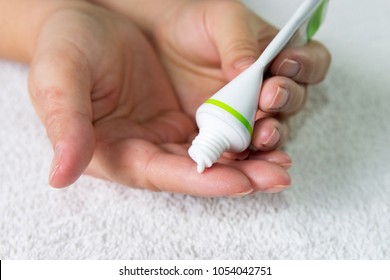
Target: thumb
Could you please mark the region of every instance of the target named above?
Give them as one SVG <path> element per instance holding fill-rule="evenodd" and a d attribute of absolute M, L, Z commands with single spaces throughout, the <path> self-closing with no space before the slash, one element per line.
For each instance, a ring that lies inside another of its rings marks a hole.
<path fill-rule="evenodd" d="M 76 56 L 69 55 L 61 49 L 52 45 L 42 50 L 35 56 L 31 65 L 29 79 L 29 86 L 31 98 L 33 104 L 46 129 L 49 138 L 54 148 L 54 157 L 50 173 L 49 182 L 53 187 L 64 187 L 73 183 L 85 170 L 92 158 L 94 150 L 95 142 L 94 132 L 92 122 L 92 114 L 90 96 L 91 84 L 87 67 L 80 62 L 82 60 Z"/>
<path fill-rule="evenodd" d="M 241 3 L 237 1 L 228 1 L 224 2 L 219 2 L 220 5 L 224 4 L 227 7 L 220 7 L 215 14 L 222 16 L 210 17 L 211 27 L 211 31 L 221 58 L 222 71 L 228 80 L 232 79 L 249 66 L 259 57 L 260 53 L 259 45 L 257 39 L 259 33 L 259 29 L 264 25 L 260 19 Z M 225 12 L 221 15 L 220 10 Z"/>

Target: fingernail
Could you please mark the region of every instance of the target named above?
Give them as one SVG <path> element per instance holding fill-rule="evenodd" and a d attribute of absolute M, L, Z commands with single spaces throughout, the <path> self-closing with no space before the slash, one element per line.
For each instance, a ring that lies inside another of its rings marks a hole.
<path fill-rule="evenodd" d="M 49 183 L 50 183 L 57 173 L 60 167 L 61 159 L 61 146 L 58 144 L 57 144 L 54 150 L 54 156 L 52 161 L 50 170 Z"/>
<path fill-rule="evenodd" d="M 279 186 L 275 186 L 265 190 L 265 191 L 262 192 L 267 193 L 277 193 L 287 189 L 288 188 L 290 187 L 287 185 L 288 186 L 284 185 L 277 185 Z"/>
<path fill-rule="evenodd" d="M 277 72 L 277 75 L 284 76 L 292 78 L 296 76 L 299 72 L 301 68 L 300 63 L 294 60 L 289 59 L 285 59 L 281 64 Z"/>
<path fill-rule="evenodd" d="M 291 168 L 292 164 L 292 162 L 288 162 L 290 163 L 284 163 L 279 165 L 286 170 L 289 170 Z"/>
<path fill-rule="evenodd" d="M 279 86 L 275 95 L 273 99 L 268 107 L 268 109 L 273 110 L 281 109 L 287 103 L 289 96 L 289 91 L 285 88 Z"/>
<path fill-rule="evenodd" d="M 228 196 L 233 198 L 237 197 L 242 197 L 252 193 L 253 191 L 254 190 L 250 190 L 248 191 L 247 191 L 231 195 Z"/>
<path fill-rule="evenodd" d="M 247 57 L 245 58 L 244 58 L 235 62 L 233 65 L 234 69 L 241 71 L 247 68 L 252 65 L 255 61 L 256 60 L 255 58 Z"/>
<path fill-rule="evenodd" d="M 279 142 L 280 138 L 280 133 L 278 129 L 276 128 L 274 128 L 271 134 L 262 144 L 264 146 L 269 147 L 273 147 Z"/>

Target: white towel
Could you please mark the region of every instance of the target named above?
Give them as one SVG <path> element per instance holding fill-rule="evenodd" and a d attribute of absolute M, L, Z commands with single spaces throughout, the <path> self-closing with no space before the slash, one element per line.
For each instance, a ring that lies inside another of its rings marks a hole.
<path fill-rule="evenodd" d="M 7 60 L 0 63 L 0 259 L 317 259 L 388 259 L 390 255 L 390 64 L 390 2 L 385 0 L 367 1 L 330 1 L 327 18 L 316 38 L 324 42 L 332 52 L 333 62 L 327 79 L 320 85 L 311 87 L 307 106 L 301 114 L 293 118 L 291 124 L 293 137 L 286 147 L 294 162 L 291 174 L 293 181 L 292 188 L 280 194 L 259 194 L 242 198 L 199 198 L 138 190 L 84 176 L 69 188 L 58 190 L 48 187 L 47 179 L 52 152 L 44 130 L 34 112 L 27 94 L 27 67 Z M 252 8 L 280 27 L 301 1 L 266 0 L 248 1 Z"/>

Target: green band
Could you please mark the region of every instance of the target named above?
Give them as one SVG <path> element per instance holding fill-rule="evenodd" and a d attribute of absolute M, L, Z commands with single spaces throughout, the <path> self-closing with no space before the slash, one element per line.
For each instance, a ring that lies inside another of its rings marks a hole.
<path fill-rule="evenodd" d="M 307 34 L 308 40 L 311 40 L 312 38 L 319 28 L 323 20 L 324 15 L 328 2 L 328 0 L 323 0 L 319 7 L 317 9 L 314 13 L 310 20 L 309 25 L 308 23 Z"/>
<path fill-rule="evenodd" d="M 236 110 L 230 106 L 218 100 L 214 99 L 208 99 L 205 103 L 211 104 L 221 108 L 222 109 L 226 111 L 232 115 L 242 123 L 246 128 L 251 136 L 252 136 L 253 129 L 249 121 L 240 113 Z"/>

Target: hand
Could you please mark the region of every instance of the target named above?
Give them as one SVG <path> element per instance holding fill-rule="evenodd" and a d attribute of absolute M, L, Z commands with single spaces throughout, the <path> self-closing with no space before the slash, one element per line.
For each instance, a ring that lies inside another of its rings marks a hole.
<path fill-rule="evenodd" d="M 142 34 L 126 19 L 103 9 L 84 3 L 73 3 L 73 8 L 59 9 L 46 20 L 40 33 L 31 67 L 29 81 L 32 101 L 46 129 L 55 151 L 52 167 L 50 182 L 54 187 L 64 187 L 75 181 L 85 170 L 87 174 L 128 185 L 156 190 L 204 196 L 239 195 L 254 191 L 277 191 L 290 184 L 290 179 L 284 167 L 290 165 L 290 159 L 283 152 L 256 153 L 243 162 L 225 159 L 201 175 L 196 172 L 196 164 L 186 155 L 190 142 L 197 129 L 191 117 L 182 110 L 175 94 L 152 48 Z"/>
<path fill-rule="evenodd" d="M 158 17 L 159 21 L 154 23 L 155 28 L 152 32 L 152 37 L 172 81 L 185 112 L 193 116 L 198 106 L 225 84 L 254 62 L 276 34 L 277 30 L 254 14 L 238 1 L 232 0 L 201 0 L 197 1 L 178 1 L 175 7 L 166 12 L 164 16 Z M 287 128 L 284 124 L 285 118 L 301 110 L 306 99 L 306 84 L 312 84 L 320 81 L 324 78 L 330 63 L 330 54 L 320 43 L 314 41 L 304 47 L 286 49 L 275 60 L 271 67 L 271 72 L 274 76 L 264 81 L 259 102 L 259 106 L 252 144 L 255 149 L 266 151 L 279 147 L 287 137 Z"/>

